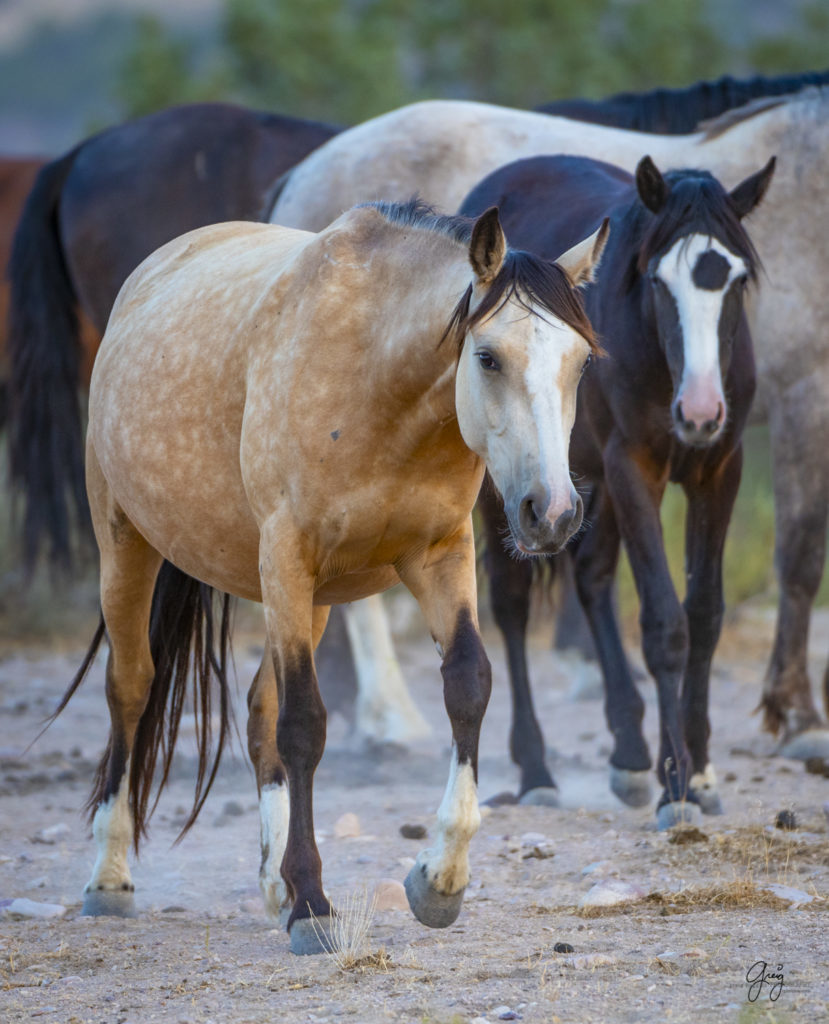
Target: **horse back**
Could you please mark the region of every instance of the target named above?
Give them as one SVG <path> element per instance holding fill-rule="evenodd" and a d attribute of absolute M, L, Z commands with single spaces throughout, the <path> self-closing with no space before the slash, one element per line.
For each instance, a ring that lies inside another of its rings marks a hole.
<path fill-rule="evenodd" d="M 554 260 L 568 249 L 594 232 L 613 208 L 633 194 L 633 177 L 619 167 L 586 157 L 556 155 L 533 157 L 517 161 L 500 168 L 481 181 L 464 200 L 459 212 L 468 216 L 477 216 L 492 205 L 499 208 L 501 222 L 511 247 L 530 251 L 545 259 Z"/>

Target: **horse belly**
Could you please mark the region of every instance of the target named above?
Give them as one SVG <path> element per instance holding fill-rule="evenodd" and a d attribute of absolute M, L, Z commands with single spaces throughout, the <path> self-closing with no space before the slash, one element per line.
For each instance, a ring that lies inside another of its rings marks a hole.
<path fill-rule="evenodd" d="M 400 582 L 399 576 L 391 565 L 377 569 L 348 573 L 326 581 L 316 588 L 314 594 L 314 604 L 326 606 L 359 600 L 388 589 Z"/>

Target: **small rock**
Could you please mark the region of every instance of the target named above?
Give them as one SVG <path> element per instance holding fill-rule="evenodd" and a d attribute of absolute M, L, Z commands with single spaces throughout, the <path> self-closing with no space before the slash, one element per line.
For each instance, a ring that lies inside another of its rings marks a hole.
<path fill-rule="evenodd" d="M 637 886 L 618 879 L 607 879 L 593 885 L 589 891 L 579 901 L 579 907 L 602 907 L 618 905 L 636 901 L 644 898 L 645 892 Z"/>
<path fill-rule="evenodd" d="M 574 953 L 574 948 L 571 944 L 564 942 L 556 942 L 553 948 L 554 952 L 559 953 Z"/>
<path fill-rule="evenodd" d="M 732 771 L 727 771 L 724 776 L 724 781 L 729 783 L 737 781 L 738 777 L 736 773 Z"/>
<path fill-rule="evenodd" d="M 169 905 L 161 909 L 163 913 L 182 913 L 186 912 L 186 907 L 179 905 Z"/>
<path fill-rule="evenodd" d="M 592 862 L 582 869 L 581 874 L 584 875 L 598 874 L 603 875 L 612 873 L 612 865 L 610 861 L 604 860 Z"/>
<path fill-rule="evenodd" d="M 251 898 L 242 901 L 240 904 L 240 910 L 245 913 L 250 914 L 257 915 L 262 913 L 263 907 L 261 899 Z"/>
<path fill-rule="evenodd" d="M 36 902 L 26 898 L 17 898 L 10 901 L 3 900 L 0 904 L 0 910 L 4 917 L 15 918 L 47 919 L 63 917 L 66 913 L 66 908 L 60 905 Z"/>
<path fill-rule="evenodd" d="M 377 882 L 374 891 L 377 910 L 398 910 L 409 911 L 409 905 L 404 886 L 396 879 L 384 878 Z"/>
<path fill-rule="evenodd" d="M 334 833 L 335 837 L 340 839 L 347 838 L 355 838 L 361 835 L 361 830 L 360 823 L 356 814 L 350 812 L 346 812 L 338 818 L 334 825 Z"/>
<path fill-rule="evenodd" d="M 778 883 L 771 883 L 763 887 L 766 891 L 789 903 L 792 908 L 797 908 L 803 905 L 813 902 L 814 896 L 795 888 Z"/>
<path fill-rule="evenodd" d="M 513 1020 L 520 1020 L 522 1019 L 521 1015 L 507 1006 L 498 1006 L 491 1012 L 500 1020 L 504 1020 L 508 1021 Z"/>
<path fill-rule="evenodd" d="M 415 840 L 421 840 L 426 838 L 427 834 L 427 829 L 422 824 L 405 824 L 400 827 L 400 833 L 403 838 Z"/>
<path fill-rule="evenodd" d="M 576 969 L 593 969 L 597 967 L 614 965 L 617 961 L 616 957 L 605 954 L 596 953 L 568 957 L 562 961 L 564 966 Z"/>
<path fill-rule="evenodd" d="M 222 809 L 222 815 L 230 817 L 236 817 L 241 816 L 245 813 L 242 805 L 237 800 L 226 801 Z"/>
<path fill-rule="evenodd" d="M 798 826 L 795 814 L 790 810 L 782 810 L 776 815 L 775 822 L 775 828 L 785 830 L 796 830 Z"/>
<path fill-rule="evenodd" d="M 63 838 L 71 833 L 70 827 L 64 823 L 57 823 L 57 824 L 44 828 L 37 832 L 31 841 L 48 845 L 54 845 L 59 839 Z"/>

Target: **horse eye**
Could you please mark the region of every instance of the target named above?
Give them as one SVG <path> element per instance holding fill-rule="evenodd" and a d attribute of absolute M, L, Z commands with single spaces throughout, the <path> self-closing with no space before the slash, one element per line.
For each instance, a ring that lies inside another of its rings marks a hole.
<path fill-rule="evenodd" d="M 593 355 L 589 354 L 586 359 L 582 366 L 582 367 L 580 372 L 582 376 L 586 370 L 591 363 Z"/>
<path fill-rule="evenodd" d="M 476 353 L 479 362 L 483 369 L 489 371 L 495 371 L 499 369 L 498 363 L 491 353 L 485 350 L 483 350 Z"/>

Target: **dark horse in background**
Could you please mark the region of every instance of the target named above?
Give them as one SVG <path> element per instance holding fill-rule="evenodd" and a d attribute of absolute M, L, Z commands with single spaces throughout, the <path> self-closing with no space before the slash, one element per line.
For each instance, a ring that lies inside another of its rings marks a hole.
<path fill-rule="evenodd" d="M 784 416 L 779 424 L 771 423 L 775 477 L 783 480 L 775 494 L 775 560 L 780 590 L 775 637 L 761 704 L 766 730 L 783 736 L 782 753 L 792 757 L 804 758 L 827 753 L 825 735 L 812 695 L 808 671 L 808 644 L 811 610 L 823 574 L 829 501 L 824 484 L 817 478 L 801 488 L 797 503 L 784 496 L 789 485 L 778 468 L 792 460 L 785 436 L 791 428 L 790 417 Z M 623 92 L 598 101 L 578 99 L 556 101 L 537 108 L 541 111 L 606 126 L 667 134 L 682 134 L 696 130 L 701 122 L 758 99 L 796 93 L 810 87 L 829 85 L 829 70 L 771 77 L 757 76 L 741 80 L 726 76 L 712 82 L 701 82 L 684 89 L 659 89 L 641 93 Z M 582 636 L 570 603 L 564 603 L 572 612 L 558 628 L 558 646 L 580 646 L 571 640 Z M 829 711 L 829 663 L 823 678 L 823 701 Z M 803 337 L 804 350 L 814 344 L 809 337 Z"/>
<path fill-rule="evenodd" d="M 657 773 L 663 788 L 656 815 L 662 828 L 691 817 L 694 803 L 713 814 L 721 810 L 709 756 L 708 696 L 710 665 L 722 622 L 722 552 L 742 466 L 741 437 L 755 389 L 754 358 L 743 306 L 744 288 L 756 277 L 759 261 L 741 221 L 761 200 L 773 175 L 774 160 L 728 193 L 708 171 L 682 170 L 662 175 L 648 157 L 642 158 L 635 177 L 609 164 L 582 157 L 536 157 L 503 166 L 478 185 L 460 208 L 467 216 L 497 204 L 510 244 L 550 259 L 610 217 L 610 237 L 594 282 L 586 287 L 585 307 L 607 353 L 584 373 L 571 445 L 571 469 L 589 489 L 585 518 L 591 525 L 570 545 L 579 596 L 590 625 L 605 679 L 607 720 L 615 742 L 610 760 L 612 789 L 622 800 L 637 806 L 649 801 L 650 755 L 641 729 L 644 707 L 628 666 L 610 596 L 622 539 L 625 543 L 640 599 L 643 654 L 657 687 L 661 729 Z M 486 488 L 482 496 L 492 608 L 506 641 L 513 694 L 512 756 L 521 769 L 521 795 L 555 787 L 544 761 L 544 742 L 532 705 L 524 646 L 532 573 L 531 562 L 505 551 L 506 522 L 498 498 Z M 681 484 L 688 501 L 686 548 L 687 597 L 681 606 L 671 579 L 662 540 L 659 509 L 668 480 Z"/>
<path fill-rule="evenodd" d="M 215 222 L 258 219 L 275 180 L 340 129 L 332 126 L 213 102 L 176 107 L 103 131 L 42 168 L 30 193 L 16 233 L 9 269 L 11 292 L 9 326 L 10 370 L 9 393 L 10 467 L 12 485 L 25 496 L 23 555 L 30 571 L 47 541 L 52 561 L 65 567 L 70 563 L 71 523 L 89 523 L 84 482 L 80 387 L 87 384 L 91 366 L 118 290 L 132 270 L 155 249 L 186 231 Z M 94 327 L 82 352 L 78 316 L 79 310 Z"/>
<path fill-rule="evenodd" d="M 724 76 L 712 82 L 700 82 L 685 88 L 660 88 L 646 92 L 622 92 L 597 100 L 577 98 L 559 100 L 539 105 L 537 111 L 601 125 L 661 134 L 684 134 L 694 131 L 702 122 L 761 97 L 780 96 L 799 91 L 809 86 L 829 84 L 829 70 L 769 77 L 760 75 L 742 79 Z"/>

